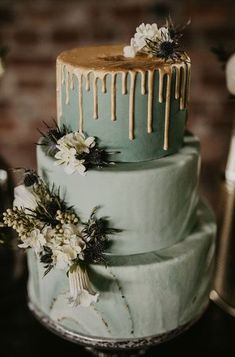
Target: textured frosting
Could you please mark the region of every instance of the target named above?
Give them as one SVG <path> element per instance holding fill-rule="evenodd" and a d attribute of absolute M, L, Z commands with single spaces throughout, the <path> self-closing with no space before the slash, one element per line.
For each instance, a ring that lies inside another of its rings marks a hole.
<path fill-rule="evenodd" d="M 123 46 L 98 46 L 100 47 L 80 48 L 64 52 L 57 58 L 57 102 L 58 108 L 57 112 L 58 122 L 67 124 L 74 130 L 78 130 L 99 138 L 103 146 L 119 151 L 119 154 L 114 157 L 114 161 L 140 161 L 158 158 L 176 152 L 182 144 L 187 114 L 187 108 L 190 80 L 190 61 L 188 57 L 184 60 L 173 63 L 167 63 L 155 57 L 149 58 L 142 56 L 137 56 L 133 59 L 129 59 L 122 56 Z"/>
<path fill-rule="evenodd" d="M 69 204 L 73 205 L 82 219 L 87 219 L 94 207 L 101 206 L 98 212 L 99 216 L 106 216 L 112 218 L 112 226 L 124 230 L 112 238 L 112 244 L 109 252 L 113 254 L 128 254 L 146 252 L 167 247 L 185 238 L 195 225 L 198 196 L 197 190 L 199 169 L 199 142 L 195 137 L 186 135 L 184 145 L 177 154 L 165 158 L 139 163 L 120 163 L 107 168 L 88 171 L 85 178 L 78 173 L 69 176 L 63 170 L 63 166 L 55 166 L 53 160 L 45 155 L 40 145 L 37 152 L 39 173 L 51 183 L 59 186 Z"/>
<path fill-rule="evenodd" d="M 66 294 L 68 290 L 68 280 L 64 271 L 54 269 L 44 278 L 44 269 L 32 251 L 28 253 L 29 270 L 30 274 L 28 288 L 30 299 L 44 313 L 67 329 L 90 336 L 121 338 L 142 337 L 160 334 L 174 329 L 198 317 L 204 310 L 207 305 L 210 286 L 214 248 L 215 226 L 214 219 L 210 211 L 201 204 L 197 213 L 197 224 L 193 231 L 185 240 L 166 249 L 147 253 L 128 256 L 112 256 L 108 267 L 92 265 L 90 269 L 90 278 L 94 286 L 100 293 L 99 300 L 97 304 L 88 308 L 80 307 L 75 308 L 68 306 Z"/>

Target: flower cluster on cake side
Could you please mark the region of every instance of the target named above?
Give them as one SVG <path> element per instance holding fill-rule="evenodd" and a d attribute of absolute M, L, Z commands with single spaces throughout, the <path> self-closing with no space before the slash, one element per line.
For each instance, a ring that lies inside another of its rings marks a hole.
<path fill-rule="evenodd" d="M 113 164 L 113 162 L 109 160 L 109 155 L 115 153 L 99 147 L 97 138 L 90 136 L 85 136 L 85 134 L 81 132 L 72 132 L 69 128 L 64 125 L 60 127 L 56 125 L 52 128 L 46 124 L 48 130 L 46 133 L 39 131 L 42 135 L 41 145 L 47 155 L 55 159 L 55 165 L 62 165 L 66 174 L 73 174 L 75 171 L 84 176 L 89 169 L 95 167 L 101 168 L 101 167 Z"/>
<path fill-rule="evenodd" d="M 108 264 L 104 252 L 110 243 L 108 238 L 110 234 L 118 233 L 120 230 L 111 227 L 108 218 L 97 218 L 96 213 L 98 208 L 94 208 L 89 218 L 86 222 L 82 222 L 80 218 L 72 207 L 67 205 L 64 199 L 61 198 L 59 188 L 57 189 L 53 186 L 50 188 L 35 172 L 29 171 L 25 171 L 24 176 L 23 183 L 15 188 L 15 197 L 12 209 L 8 209 L 3 213 L 1 227 L 12 227 L 16 232 L 20 240 L 19 247 L 24 249 L 31 248 L 39 258 L 45 269 L 45 276 L 55 267 L 67 270 L 70 290 L 69 301 L 74 306 L 80 305 L 87 306 L 97 301 L 98 293 L 92 288 L 87 271 L 87 265 L 92 264 Z"/>

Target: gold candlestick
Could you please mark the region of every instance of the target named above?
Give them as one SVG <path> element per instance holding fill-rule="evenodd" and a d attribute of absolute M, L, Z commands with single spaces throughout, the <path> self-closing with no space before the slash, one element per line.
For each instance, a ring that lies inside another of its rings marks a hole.
<path fill-rule="evenodd" d="M 224 209 L 223 214 L 223 219 L 218 241 L 216 265 L 215 272 L 215 277 L 213 285 L 213 289 L 210 294 L 210 299 L 212 300 L 226 312 L 235 317 L 235 134 L 233 134 L 231 142 L 228 161 L 225 174 L 225 182 L 223 188 L 223 197 L 224 201 L 223 206 Z"/>

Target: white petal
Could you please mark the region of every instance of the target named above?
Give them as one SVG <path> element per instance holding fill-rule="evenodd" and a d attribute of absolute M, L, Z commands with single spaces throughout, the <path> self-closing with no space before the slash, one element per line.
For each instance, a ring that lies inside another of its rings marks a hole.
<path fill-rule="evenodd" d="M 165 40 L 169 41 L 171 40 L 170 35 L 168 29 L 169 28 L 167 28 L 163 26 L 163 28 L 162 26 L 159 30 L 161 38 L 165 39 Z"/>
<path fill-rule="evenodd" d="M 29 247 L 28 243 L 26 242 L 25 242 L 18 244 L 18 247 L 21 248 L 25 249 Z"/>
<path fill-rule="evenodd" d="M 69 271 L 69 280 L 70 294 L 69 301 L 72 306 L 78 306 L 78 305 L 82 306 L 87 307 L 96 302 L 97 302 L 98 294 L 94 292 L 90 284 L 89 278 L 86 270 L 82 269 L 78 266 L 74 268 L 72 272 Z"/>
<path fill-rule="evenodd" d="M 76 132 L 74 133 L 77 140 L 78 139 L 85 139 L 85 137 L 84 133 L 80 132 Z"/>
<path fill-rule="evenodd" d="M 93 137 L 89 137 L 85 140 L 85 144 L 89 147 L 93 147 L 95 144 L 95 138 Z"/>
<path fill-rule="evenodd" d="M 136 53 L 135 49 L 131 46 L 125 46 L 123 50 L 123 53 L 124 57 L 128 57 L 131 58 L 135 57 Z"/>
<path fill-rule="evenodd" d="M 86 167 L 82 164 L 81 164 L 77 166 L 76 169 L 79 173 L 80 174 L 83 176 L 86 176 Z"/>
<path fill-rule="evenodd" d="M 75 148 L 71 148 L 69 149 L 69 153 L 71 156 L 75 156 L 77 152 Z"/>
<path fill-rule="evenodd" d="M 13 206 L 20 208 L 30 209 L 34 210 L 36 208 L 37 204 L 35 197 L 24 185 L 20 185 L 14 188 L 14 199 Z"/>

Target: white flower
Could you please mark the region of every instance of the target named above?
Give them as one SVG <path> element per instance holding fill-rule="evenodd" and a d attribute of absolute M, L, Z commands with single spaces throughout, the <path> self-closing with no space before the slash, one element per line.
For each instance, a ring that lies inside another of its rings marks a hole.
<path fill-rule="evenodd" d="M 65 166 L 64 170 L 68 175 L 72 174 L 76 171 L 83 176 L 87 175 L 86 174 L 86 168 L 83 164 L 85 160 L 81 160 L 75 159 L 76 160 L 71 160 L 71 162 L 66 166 Z"/>
<path fill-rule="evenodd" d="M 70 133 L 59 139 L 56 146 L 59 151 L 54 155 L 57 160 L 56 165 L 64 165 L 64 170 L 67 174 L 71 174 L 76 171 L 80 173 L 81 175 L 85 175 L 86 169 L 84 165 L 85 160 L 77 158 L 77 155 L 84 153 L 89 153 L 90 148 L 94 147 L 95 143 L 95 138 L 91 137 L 85 138 L 84 134 L 77 132 L 73 132 L 75 133 Z"/>
<path fill-rule="evenodd" d="M 59 146 L 58 144 L 57 147 L 59 150 L 55 155 L 55 157 L 58 161 L 57 160 L 57 165 L 68 165 L 74 160 L 76 160 L 76 156 L 75 158 L 76 153 L 76 149 L 74 148 L 70 148 L 65 145 L 63 145 L 62 142 Z"/>
<path fill-rule="evenodd" d="M 52 249 L 52 251 L 59 247 L 62 243 L 63 245 L 63 236 L 57 233 L 56 229 L 55 229 L 50 226 L 45 226 L 43 229 L 43 234 L 45 238 L 46 242 L 46 246 Z"/>
<path fill-rule="evenodd" d="M 137 53 L 138 49 L 135 45 L 135 41 L 134 38 L 132 38 L 130 44 L 130 46 L 125 46 L 123 50 L 123 54 L 125 57 L 129 57 L 131 58 L 135 57 L 136 53 Z"/>
<path fill-rule="evenodd" d="M 13 206 L 20 208 L 28 209 L 33 210 L 36 208 L 37 204 L 37 202 L 34 195 L 31 193 L 29 189 L 27 189 L 24 185 L 20 185 L 14 188 L 14 199 Z"/>
<path fill-rule="evenodd" d="M 139 27 L 136 28 L 136 33 L 135 33 L 133 38 L 132 38 L 129 46 L 125 46 L 123 50 L 123 55 L 126 57 L 135 57 L 136 54 L 140 51 L 148 53 L 146 45 L 146 39 L 148 39 L 154 41 L 158 39 L 162 41 L 172 41 L 168 28 L 164 26 L 160 28 L 159 29 L 156 23 L 150 24 L 146 24 L 142 23 Z"/>
<path fill-rule="evenodd" d="M 55 238 L 48 242 L 48 246 L 52 249 L 53 255 L 53 259 L 55 263 L 58 267 L 63 268 L 67 266 L 67 265 L 71 265 L 72 261 L 78 257 L 82 260 L 84 259 L 83 252 L 86 247 L 86 243 L 84 241 L 81 237 L 80 227 L 76 225 L 70 224 L 62 225 L 63 234 L 58 234 L 58 238 Z"/>
<path fill-rule="evenodd" d="M 92 137 L 85 138 L 84 134 L 77 132 L 73 132 L 64 136 L 60 139 L 58 140 L 57 144 L 58 144 L 57 148 L 60 149 L 60 145 L 65 146 L 68 148 L 73 148 L 75 149 L 77 154 L 80 154 L 84 152 L 87 153 L 89 153 L 89 148 L 92 148 L 95 144 L 95 139 L 96 138 Z"/>
<path fill-rule="evenodd" d="M 84 228 L 79 224 L 77 224 L 75 225 L 71 223 L 67 223 L 62 225 L 63 233 L 63 237 L 64 235 L 65 240 L 70 240 L 72 236 L 73 237 L 76 236 L 80 236 L 81 234 L 81 230 Z"/>
<path fill-rule="evenodd" d="M 229 59 L 226 65 L 226 77 L 227 87 L 229 91 L 232 95 L 235 95 L 235 54 L 233 54 Z"/>
<path fill-rule="evenodd" d="M 160 31 L 156 23 L 152 24 L 146 24 L 146 26 L 143 22 L 139 27 L 136 28 L 136 33 L 135 33 L 133 38 L 131 39 L 130 46 L 125 46 L 123 50 L 123 53 L 125 57 L 135 57 L 136 53 L 141 50 L 146 46 L 146 39 L 150 39 L 151 40 L 160 37 Z"/>
<path fill-rule="evenodd" d="M 139 27 L 136 28 L 136 32 L 134 36 L 135 45 L 140 51 L 146 44 L 146 39 L 153 39 L 157 37 L 159 37 L 160 33 L 158 27 L 156 23 L 149 25 L 151 24 L 146 24 L 146 26 L 143 22 Z"/>
<path fill-rule="evenodd" d="M 36 253 L 39 253 L 44 245 L 46 244 L 46 240 L 43 233 L 38 229 L 36 227 L 28 236 L 24 237 L 21 237 L 22 243 L 18 245 L 21 248 L 29 248 L 29 247 L 34 249 Z"/>
<path fill-rule="evenodd" d="M 87 272 L 84 268 L 81 268 L 78 264 L 76 267 L 72 267 L 69 272 L 69 284 L 70 290 L 69 303 L 73 306 L 78 306 L 78 305 L 86 307 L 90 306 L 92 303 L 96 303 L 97 302 L 98 294 L 92 289 Z"/>

